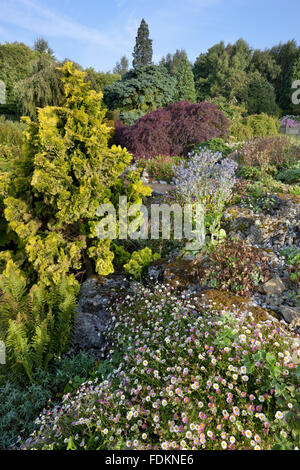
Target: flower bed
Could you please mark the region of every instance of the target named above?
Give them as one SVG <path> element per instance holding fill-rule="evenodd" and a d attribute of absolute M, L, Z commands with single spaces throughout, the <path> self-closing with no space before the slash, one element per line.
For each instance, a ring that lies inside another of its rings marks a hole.
<path fill-rule="evenodd" d="M 299 408 L 294 381 L 296 366 L 293 359 L 293 342 L 282 329 L 269 321 L 257 323 L 250 315 L 235 317 L 225 310 L 221 312 L 202 312 L 197 299 L 178 297 L 170 289 L 157 286 L 154 293 L 137 285 L 136 293 L 115 305 L 113 312 L 113 323 L 109 331 L 112 343 L 109 361 L 101 364 L 101 371 L 110 370 L 110 374 L 101 383 L 97 378 L 82 385 L 75 396 L 65 395 L 61 406 L 45 411 L 35 422 L 40 426 L 25 447 L 32 449 L 253 449 L 289 448 L 295 448 L 299 439 L 293 421 Z M 122 357 L 116 365 L 116 354 L 120 354 L 121 349 Z"/>

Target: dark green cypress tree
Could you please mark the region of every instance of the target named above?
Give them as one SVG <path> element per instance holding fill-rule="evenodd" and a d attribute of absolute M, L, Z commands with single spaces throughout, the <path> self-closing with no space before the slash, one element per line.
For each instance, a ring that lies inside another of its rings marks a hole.
<path fill-rule="evenodd" d="M 192 103 L 196 101 L 196 94 L 195 89 L 194 78 L 192 68 L 185 51 L 182 51 L 178 64 L 176 73 L 175 78 L 177 81 L 177 89 L 175 97 L 176 101 L 188 101 Z"/>
<path fill-rule="evenodd" d="M 152 47 L 152 41 L 149 37 L 149 28 L 147 24 L 143 18 L 137 33 L 136 42 L 134 49 L 133 56 L 133 61 L 132 63 L 134 68 L 143 65 L 151 65 L 152 63 L 153 50 Z"/>

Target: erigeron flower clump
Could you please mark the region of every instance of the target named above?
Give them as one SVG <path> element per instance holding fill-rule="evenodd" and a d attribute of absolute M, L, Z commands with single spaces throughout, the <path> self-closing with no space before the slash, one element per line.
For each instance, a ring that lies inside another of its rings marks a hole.
<path fill-rule="evenodd" d="M 281 382 L 286 389 L 296 369 L 292 359 L 293 350 L 290 341 L 280 328 L 269 322 L 257 323 L 249 317 L 234 317 L 226 312 L 200 312 L 197 298 L 180 297 L 168 287 L 157 287 L 152 291 L 141 287 L 132 295 L 114 305 L 112 312 L 112 324 L 107 334 L 111 337 L 110 363 L 117 352 L 123 352 L 123 360 L 100 384 L 97 379 L 83 384 L 75 396 L 65 395 L 61 406 L 45 411 L 36 421 L 38 428 L 26 445 L 28 449 L 155 449 L 208 449 L 212 450 L 271 449 L 276 441 L 281 441 L 282 446 L 296 446 L 294 435 L 286 428 L 286 417 L 299 406 L 293 391 L 281 398 L 279 392 Z"/>

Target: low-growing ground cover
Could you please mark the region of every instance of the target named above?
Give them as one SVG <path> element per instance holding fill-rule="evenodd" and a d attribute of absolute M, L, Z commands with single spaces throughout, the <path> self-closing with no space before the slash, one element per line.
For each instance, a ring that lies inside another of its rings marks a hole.
<path fill-rule="evenodd" d="M 82 385 L 76 395 L 65 394 L 62 404 L 44 412 L 36 421 L 38 429 L 24 447 L 31 449 L 251 449 L 294 448 L 299 445 L 299 437 L 295 422 L 299 406 L 296 394 L 297 367 L 295 361 L 293 340 L 285 335 L 281 327 L 269 322 L 258 322 L 252 319 L 250 314 L 243 317 L 233 316 L 228 312 L 202 311 L 197 298 L 176 295 L 170 288 L 157 286 L 153 292 L 137 286 L 136 292 L 114 306 L 109 334 L 111 339 L 110 364 L 115 354 L 125 354 L 102 382 L 99 377 Z"/>
<path fill-rule="evenodd" d="M 47 372 L 42 369 L 36 370 L 33 375 L 33 381 L 30 383 L 23 374 L 15 374 L 8 371 L 6 366 L 1 366 L 0 385 L 0 450 L 11 449 L 17 442 L 20 436 L 26 437 L 36 429 L 35 420 L 41 411 L 46 408 L 60 403 L 63 394 L 77 389 L 79 385 L 89 378 L 89 373 L 95 366 L 95 359 L 91 353 L 80 352 L 71 356 L 60 359 L 56 359 Z"/>

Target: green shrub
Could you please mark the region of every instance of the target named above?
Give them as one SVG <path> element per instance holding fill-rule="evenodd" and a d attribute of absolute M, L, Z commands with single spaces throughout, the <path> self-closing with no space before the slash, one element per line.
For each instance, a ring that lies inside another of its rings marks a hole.
<path fill-rule="evenodd" d="M 174 156 L 175 157 L 163 156 L 158 156 L 151 159 L 138 159 L 138 166 L 144 169 L 146 169 L 149 174 L 153 179 L 166 181 L 167 183 L 171 183 L 173 178 L 175 174 L 175 168 L 179 165 L 184 161 L 182 157 L 178 157 Z"/>
<path fill-rule="evenodd" d="M 276 117 L 279 113 L 279 109 L 276 103 L 276 96 L 274 88 L 272 84 L 264 77 L 260 75 L 261 74 L 257 72 L 248 75 L 248 82 L 246 87 L 242 90 L 241 94 L 240 99 L 244 102 L 249 114 L 258 114 L 263 112 Z"/>
<path fill-rule="evenodd" d="M 226 100 L 226 98 L 222 96 L 217 97 L 213 98 L 208 98 L 207 101 L 213 103 L 218 106 L 218 107 L 228 119 L 232 121 L 237 119 L 241 119 L 247 112 L 247 109 L 242 105 L 238 105 L 233 101 L 235 100 L 230 101 Z"/>
<path fill-rule="evenodd" d="M 0 114 L 0 145 L 9 145 L 21 147 L 23 138 L 22 134 L 26 127 L 25 123 L 20 123 L 16 121 L 6 120 Z"/>
<path fill-rule="evenodd" d="M 270 116 L 264 113 L 260 113 L 262 114 L 251 115 L 244 118 L 246 127 L 247 125 L 252 129 L 252 133 L 253 137 L 264 137 L 268 136 L 277 135 L 280 127 L 280 124 L 277 117 Z"/>
<path fill-rule="evenodd" d="M 250 126 L 245 125 L 244 119 L 236 119 L 232 121 L 231 122 L 228 133 L 231 141 L 236 142 L 242 142 L 248 140 L 253 136 L 253 132 Z"/>
<path fill-rule="evenodd" d="M 259 167 L 240 164 L 237 170 L 237 175 L 240 179 L 241 178 L 254 181 L 258 179 L 261 179 L 262 175 L 262 171 Z"/>
<path fill-rule="evenodd" d="M 282 249 L 281 255 L 285 257 L 286 261 L 286 263 L 289 267 L 290 273 L 290 280 L 296 282 L 299 286 L 300 274 L 300 249 L 295 247 L 290 247 L 283 250 Z M 300 293 L 299 291 L 298 294 Z"/>
<path fill-rule="evenodd" d="M 291 184 L 300 183 L 300 164 L 299 162 L 287 170 L 284 170 L 280 172 L 276 175 L 276 179 L 288 184 Z"/>
<path fill-rule="evenodd" d="M 173 100 L 176 86 L 176 80 L 169 75 L 165 67 L 156 65 L 140 65 L 130 70 L 123 75 L 121 79 L 104 88 L 104 104 L 111 110 L 119 109 L 121 111 L 126 112 L 134 110 L 144 113 L 167 105 Z"/>
<path fill-rule="evenodd" d="M 153 254 L 151 248 L 146 247 L 139 251 L 133 252 L 128 263 L 124 265 L 125 272 L 133 276 L 134 279 L 140 279 L 143 271 L 151 262 L 155 261 L 160 258 L 160 255 L 156 253 Z"/>
<path fill-rule="evenodd" d="M 248 116 L 244 118 L 236 119 L 233 120 L 229 129 L 229 134 L 234 141 L 244 141 L 249 139 L 253 137 L 261 137 L 272 136 L 277 135 L 280 127 L 280 123 L 276 117 L 269 116 L 265 113 Z"/>
<path fill-rule="evenodd" d="M 13 167 L 13 162 L 18 158 L 20 158 L 22 150 L 22 133 L 26 128 L 25 124 L 13 121 L 6 120 L 0 115 L 0 172 L 7 172 L 12 171 Z"/>
<path fill-rule="evenodd" d="M 103 94 L 90 90 L 90 85 L 84 82 L 85 73 L 78 71 L 72 63 L 66 62 L 62 69 L 63 82 L 65 87 L 65 98 L 62 107 L 48 106 L 38 110 L 38 119 L 36 123 L 26 117 L 27 127 L 24 133 L 24 149 L 21 158 L 14 162 L 15 170 L 7 182 L 7 174 L 0 174 L 0 183 L 1 197 L 4 201 L 4 213 L 9 229 L 17 238 L 17 244 L 10 248 L 14 251 L 13 256 L 29 275 L 31 283 L 41 281 L 48 285 L 59 283 L 61 278 L 68 275 L 77 285 L 76 273 L 95 270 L 99 274 L 105 275 L 113 272 L 113 253 L 110 248 L 112 240 L 98 238 L 96 229 L 100 219 L 96 213 L 99 204 L 118 199 L 119 194 L 128 195 L 128 205 L 141 202 L 142 196 L 151 194 L 150 188 L 144 187 L 137 174 L 132 175 L 129 186 L 125 187 L 124 181 L 119 178 L 132 159 L 126 149 L 114 146 L 108 147 L 111 130 L 103 121 L 106 112 L 101 106 Z"/>
<path fill-rule="evenodd" d="M 225 157 L 229 155 L 233 150 L 230 146 L 226 145 L 223 139 L 219 138 L 214 138 L 195 146 L 192 150 L 192 152 L 196 153 L 201 149 L 206 149 L 210 150 L 214 153 L 220 152 Z"/>
<path fill-rule="evenodd" d="M 68 449 L 86 449 L 187 450 L 221 450 L 272 449 L 276 443 L 282 448 L 293 449 L 299 446 L 299 431 L 296 420 L 299 409 L 299 397 L 297 393 L 297 375 L 299 371 L 293 358 L 297 353 L 292 341 L 279 326 L 274 327 L 274 323 L 254 320 L 251 316 L 234 317 L 229 310 L 220 315 L 211 308 L 206 311 L 200 307 L 198 299 L 184 299 L 175 295 L 171 287 L 158 287 L 152 292 L 140 287 L 122 303 L 112 307 L 112 316 L 115 320 L 108 332 L 118 350 L 111 350 L 111 357 L 122 349 L 124 357 L 122 361 L 104 382 L 87 383 L 81 386 L 76 397 L 66 397 L 60 406 L 45 411 L 37 420 L 39 427 L 26 448 L 59 450 Z"/>
<path fill-rule="evenodd" d="M 119 114 L 119 118 L 125 125 L 130 126 L 134 125 L 136 121 L 144 115 L 144 114 L 142 111 L 138 110 L 131 110 L 133 111 L 129 111 L 125 112 L 126 111 L 121 111 Z"/>
<path fill-rule="evenodd" d="M 270 192 L 263 182 L 259 181 L 256 181 L 252 184 L 248 184 L 247 189 L 247 193 L 244 197 L 241 203 L 242 207 L 247 207 L 255 213 L 267 212 L 270 209 L 276 204 L 276 198 Z M 259 173 L 256 178 L 259 179 Z"/>

